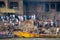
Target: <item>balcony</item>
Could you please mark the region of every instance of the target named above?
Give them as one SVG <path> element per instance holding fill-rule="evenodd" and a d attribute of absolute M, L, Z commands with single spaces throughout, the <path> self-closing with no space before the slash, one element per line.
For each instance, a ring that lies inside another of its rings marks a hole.
<path fill-rule="evenodd" d="M 14 13 L 17 12 L 13 9 L 5 8 L 0 8 L 0 13 Z"/>

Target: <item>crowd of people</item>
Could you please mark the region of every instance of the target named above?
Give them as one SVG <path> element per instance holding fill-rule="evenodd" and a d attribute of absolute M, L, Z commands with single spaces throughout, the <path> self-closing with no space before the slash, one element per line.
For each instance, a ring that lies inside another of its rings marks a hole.
<path fill-rule="evenodd" d="M 45 19 L 47 20 L 38 20 L 36 24 L 38 28 L 40 31 L 40 33 L 45 34 L 59 34 L 60 32 L 60 27 L 56 24 L 58 23 L 50 19 Z"/>
<path fill-rule="evenodd" d="M 33 31 L 36 31 L 34 33 L 38 32 L 40 34 L 56 34 L 60 32 L 60 29 L 59 29 L 54 21 L 50 19 L 43 20 L 39 20 L 35 19 L 35 16 L 22 16 L 10 15 L 9 16 L 7 15 L 5 16 L 0 16 L 0 33 L 3 32 L 1 33 L 12 34 L 13 31 L 17 31 L 18 30 L 23 31 L 23 29 L 26 28 L 27 30 L 30 28 L 32 28 L 30 31 L 32 33 L 33 30 L 32 29 L 35 28 L 37 29 Z M 24 28 L 22 26 L 23 26 L 23 22 L 27 20 L 32 20 L 34 22 L 29 26 L 27 25 L 25 24 L 29 22 L 26 22 L 25 23 Z M 33 23 L 34 27 L 30 27 Z M 29 28 L 27 28 L 28 26 Z M 28 32 L 30 32 L 28 31 L 26 31 Z M 25 26 L 26 25 L 26 26 L 25 28 Z"/>
<path fill-rule="evenodd" d="M 2 15 L 4 16 L 0 16 L 0 32 L 4 32 L 7 31 L 7 35 L 9 33 L 13 33 L 11 32 L 18 30 L 22 31 L 24 29 L 21 29 L 22 24 L 21 26 L 22 22 L 23 22 L 28 19 L 29 21 L 28 16 L 23 15 L 25 16 L 13 15 Z M 34 17 L 35 16 L 30 16 L 33 17 Z M 27 18 L 26 19 L 26 17 L 27 17 Z M 29 16 L 29 18 L 30 18 L 30 17 Z M 33 18 L 33 19 L 34 19 L 35 18 Z"/>

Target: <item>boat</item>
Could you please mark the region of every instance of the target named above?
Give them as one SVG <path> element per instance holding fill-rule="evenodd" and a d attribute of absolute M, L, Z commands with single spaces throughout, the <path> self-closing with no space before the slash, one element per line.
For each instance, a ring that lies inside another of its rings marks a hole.
<path fill-rule="evenodd" d="M 13 34 L 20 38 L 60 38 L 60 34 L 55 35 L 57 34 L 37 34 L 25 32 L 18 31 L 14 31 L 16 32 L 13 32 Z"/>
<path fill-rule="evenodd" d="M 23 37 L 24 38 L 32 38 L 39 37 L 39 34 L 30 33 L 26 32 L 16 31 L 14 32 L 13 33 L 13 34 L 21 38 Z"/>

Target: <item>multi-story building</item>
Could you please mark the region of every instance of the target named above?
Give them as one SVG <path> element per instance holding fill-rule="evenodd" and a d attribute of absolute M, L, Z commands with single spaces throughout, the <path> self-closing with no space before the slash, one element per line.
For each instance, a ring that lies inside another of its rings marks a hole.
<path fill-rule="evenodd" d="M 25 15 L 23 14 L 27 15 L 30 15 L 35 14 L 38 19 L 40 20 L 45 19 L 49 19 L 47 18 L 57 21 L 58 24 L 60 24 L 60 0 L 0 0 L 0 14 L 7 13 L 15 13 L 21 15 Z"/>
<path fill-rule="evenodd" d="M 60 0 L 24 0 L 23 4 L 24 2 L 24 13 L 27 15 L 35 14 L 39 20 L 44 19 L 49 19 L 47 18 L 57 21 L 58 24 L 60 24 Z"/>
<path fill-rule="evenodd" d="M 6 13 L 17 13 L 21 15 L 23 15 L 23 0 L 0 0 L 0 12 L 1 14 Z"/>

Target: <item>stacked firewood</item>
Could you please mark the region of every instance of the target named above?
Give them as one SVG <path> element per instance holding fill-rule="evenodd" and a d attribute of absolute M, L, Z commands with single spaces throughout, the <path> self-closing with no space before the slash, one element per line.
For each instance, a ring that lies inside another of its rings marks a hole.
<path fill-rule="evenodd" d="M 21 27 L 20 28 L 25 32 L 36 33 L 38 33 L 38 29 L 37 26 L 34 26 L 34 21 L 30 20 L 27 20 L 21 23 Z"/>

